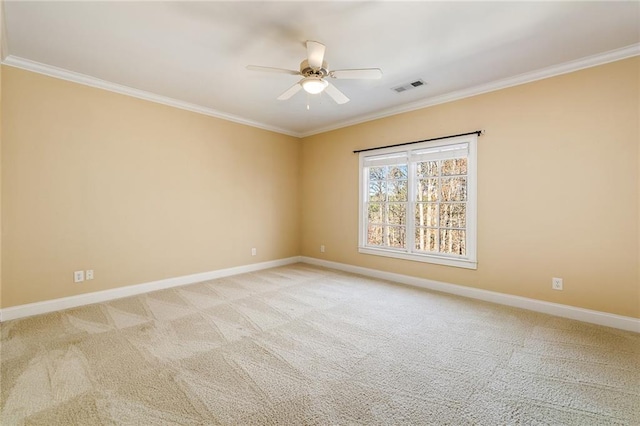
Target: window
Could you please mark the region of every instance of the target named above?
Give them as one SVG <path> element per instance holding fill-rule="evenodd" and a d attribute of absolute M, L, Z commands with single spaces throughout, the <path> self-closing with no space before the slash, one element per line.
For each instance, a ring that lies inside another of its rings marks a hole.
<path fill-rule="evenodd" d="M 476 155 L 477 135 L 472 135 L 370 151 L 360 152 L 360 213 L 359 252 L 364 253 L 473 269 L 477 267 L 476 254 Z"/>

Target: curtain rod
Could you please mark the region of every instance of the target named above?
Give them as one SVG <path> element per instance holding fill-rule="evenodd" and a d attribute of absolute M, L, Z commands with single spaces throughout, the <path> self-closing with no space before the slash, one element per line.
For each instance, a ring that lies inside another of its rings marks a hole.
<path fill-rule="evenodd" d="M 472 132 L 459 134 L 440 137 L 423 140 L 403 143 L 396 144 L 379 147 L 362 149 L 360 150 L 354 150 L 353 153 L 357 153 L 375 150 L 394 147 L 407 145 L 420 143 L 425 142 L 438 140 L 451 138 L 475 134 L 480 137 L 484 132 L 484 130 L 479 130 Z"/>

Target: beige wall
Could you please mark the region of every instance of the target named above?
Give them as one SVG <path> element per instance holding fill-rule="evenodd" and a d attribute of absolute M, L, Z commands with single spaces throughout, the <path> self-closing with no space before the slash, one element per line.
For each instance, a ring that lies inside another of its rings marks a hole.
<path fill-rule="evenodd" d="M 1 207 L 2 203 L 2 101 L 1 103 L 2 95 L 2 66 L 0 66 L 0 307 L 2 307 L 2 230 L 2 211 Z M 7 52 L 5 52 L 5 42 L 4 9 L 4 1 L 0 0 L 0 60 L 3 60 Z"/>
<path fill-rule="evenodd" d="M 561 76 L 304 138 L 302 157 L 302 255 L 323 259 L 618 314 L 640 318 L 639 251 L 639 85 L 640 59 L 634 58 Z M 357 252 L 358 229 L 358 157 L 352 150 L 465 132 L 483 129 L 487 132 L 478 141 L 478 267 L 476 271 L 361 254 Z M 551 291 L 551 277 L 564 278 L 564 291 Z M 320 244 L 326 245 L 326 254 L 319 253 Z"/>
<path fill-rule="evenodd" d="M 299 255 L 299 166 L 300 144 L 298 139 L 4 66 L 2 72 L 3 91 L 2 166 L 2 306 L 6 307 L 195 273 Z M 73 270 L 95 270 L 95 279 L 81 284 L 73 284 Z M 251 256 L 251 247 L 259 249 L 256 257 Z"/>
<path fill-rule="evenodd" d="M 640 318 L 640 158 L 639 57 L 334 131 L 301 140 L 8 67 L 0 69 L 1 111 L 1 256 L 0 306 L 6 307 L 274 259 L 303 255 Z M 359 254 L 357 250 L 357 157 L 352 150 L 475 130 L 487 130 L 479 140 L 479 212 L 478 269 L 474 271 Z M 96 280 L 74 285 L 72 271 L 95 269 Z M 565 290 L 557 293 L 549 288 L 552 275 L 565 279 Z M 250 257 L 250 247 L 258 247 L 258 257 Z M 326 244 L 326 254 L 319 253 L 319 244 Z"/>
<path fill-rule="evenodd" d="M 2 209 L 1 210 L 2 203 L 2 101 L 1 103 L 2 95 L 2 66 L 0 66 L 0 307 L 2 307 L 2 287 L 2 234 L 2 213 L 1 215 Z M 2 43 L 2 28 L 3 22 L 2 15 L 2 3 L 0 3 L 0 46 Z M 0 58 L 2 58 L 2 50 L 0 47 Z"/>

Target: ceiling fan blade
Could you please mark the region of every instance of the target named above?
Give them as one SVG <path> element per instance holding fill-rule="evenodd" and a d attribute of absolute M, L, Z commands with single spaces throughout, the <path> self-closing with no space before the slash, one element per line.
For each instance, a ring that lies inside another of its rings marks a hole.
<path fill-rule="evenodd" d="M 293 75 L 300 75 L 299 71 L 290 70 L 286 69 L 272 67 L 260 66 L 253 65 L 250 65 L 246 66 L 246 70 L 257 71 L 272 72 L 277 73 L 281 73 Z"/>
<path fill-rule="evenodd" d="M 324 91 L 337 103 L 339 104 L 343 104 L 349 102 L 349 98 L 347 97 L 339 90 L 333 85 L 329 82 L 328 84 Z"/>
<path fill-rule="evenodd" d="M 276 99 L 281 100 L 286 100 L 290 98 L 298 92 L 302 87 L 299 82 L 292 86 L 283 93 Z"/>
<path fill-rule="evenodd" d="M 320 69 L 322 66 L 326 47 L 321 43 L 314 41 L 309 40 L 306 42 L 307 52 L 307 58 L 309 66 L 314 69 Z"/>
<path fill-rule="evenodd" d="M 380 79 L 382 76 L 382 71 L 378 68 L 368 68 L 366 69 L 353 69 L 335 70 L 329 72 L 330 77 L 334 78 L 343 79 Z"/>

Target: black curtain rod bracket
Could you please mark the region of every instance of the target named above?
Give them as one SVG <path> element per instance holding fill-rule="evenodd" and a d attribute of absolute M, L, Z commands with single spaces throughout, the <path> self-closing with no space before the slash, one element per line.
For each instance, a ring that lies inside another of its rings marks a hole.
<path fill-rule="evenodd" d="M 379 147 L 362 149 L 360 150 L 354 150 L 353 153 L 357 153 L 375 150 L 381 149 L 401 146 L 420 143 L 439 140 L 464 136 L 475 134 L 478 136 L 484 135 L 484 130 L 478 130 L 476 131 L 459 134 L 440 137 L 423 140 L 403 143 L 396 144 Z"/>

